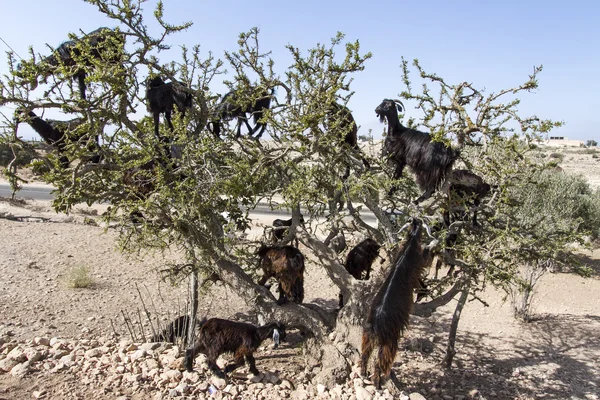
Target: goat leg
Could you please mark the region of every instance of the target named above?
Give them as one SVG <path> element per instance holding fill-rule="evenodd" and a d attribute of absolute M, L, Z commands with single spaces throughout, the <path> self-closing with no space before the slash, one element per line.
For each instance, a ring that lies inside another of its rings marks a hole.
<path fill-rule="evenodd" d="M 369 359 L 374 348 L 375 343 L 371 336 L 367 332 L 363 332 L 361 348 L 360 372 L 362 377 L 367 377 L 367 367 Z"/>
<path fill-rule="evenodd" d="M 255 360 L 252 353 L 250 353 L 245 356 L 249 369 L 250 373 L 251 373 L 254 375 L 259 375 L 259 372 L 257 368 L 256 367 Z"/>

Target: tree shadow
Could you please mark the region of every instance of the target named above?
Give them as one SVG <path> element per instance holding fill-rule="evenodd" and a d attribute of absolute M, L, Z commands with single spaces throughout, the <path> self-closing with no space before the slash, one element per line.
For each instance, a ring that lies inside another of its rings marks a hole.
<path fill-rule="evenodd" d="M 406 390 L 422 392 L 428 398 L 432 396 L 463 396 L 467 398 L 532 398 L 542 397 L 555 399 L 564 398 L 583 398 L 597 394 L 600 386 L 600 373 L 598 367 L 600 356 L 600 317 L 593 315 L 546 315 L 522 326 L 518 336 L 507 337 L 460 331 L 457 337 L 457 353 L 452 370 L 445 370 L 440 366 L 445 354 L 446 340 L 435 340 L 432 354 L 407 350 L 398 357 L 394 369 Z M 431 336 L 440 334 L 440 328 L 447 332 L 446 320 L 433 332 L 425 326 Z"/>

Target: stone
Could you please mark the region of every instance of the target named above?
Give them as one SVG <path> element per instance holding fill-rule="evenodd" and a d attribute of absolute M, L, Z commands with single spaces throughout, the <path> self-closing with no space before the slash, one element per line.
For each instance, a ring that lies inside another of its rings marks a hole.
<path fill-rule="evenodd" d="M 317 384 L 317 392 L 320 396 L 321 395 L 325 393 L 327 389 L 325 385 L 321 384 Z"/>
<path fill-rule="evenodd" d="M 44 357 L 42 353 L 33 348 L 26 348 L 24 351 L 25 356 L 27 357 L 27 361 L 31 363 L 37 362 L 43 359 Z"/>
<path fill-rule="evenodd" d="M 34 344 L 38 346 L 44 346 L 49 347 L 50 345 L 50 340 L 46 338 L 42 337 L 35 337 L 33 341 Z"/>
<path fill-rule="evenodd" d="M 31 369 L 28 361 L 15 365 L 10 371 L 11 375 L 16 376 L 14 377 L 20 378 L 24 377 L 30 370 Z"/>
<path fill-rule="evenodd" d="M 222 390 L 227 386 L 227 382 L 225 379 L 214 376 L 211 379 L 211 384 L 215 387 L 220 390 Z"/>
<path fill-rule="evenodd" d="M 146 356 L 146 350 L 142 349 L 138 349 L 140 350 L 136 350 L 133 354 L 130 355 L 130 360 L 133 362 Z"/>
<path fill-rule="evenodd" d="M 367 389 L 361 386 L 355 386 L 355 391 L 356 391 L 355 395 L 357 400 L 370 400 L 373 398 L 372 394 L 367 391 Z"/>
<path fill-rule="evenodd" d="M 23 350 L 20 346 L 16 346 L 18 347 L 14 347 L 7 355 L 7 358 L 12 359 L 20 363 L 27 361 L 27 356 L 26 356 L 24 351 Z"/>
<path fill-rule="evenodd" d="M 94 348 L 85 352 L 85 357 L 88 359 L 95 358 L 101 356 L 102 354 L 101 350 L 98 348 Z"/>
<path fill-rule="evenodd" d="M 412 400 L 427 400 L 423 395 L 417 392 L 414 392 L 409 394 L 409 399 Z"/>
<path fill-rule="evenodd" d="M 39 399 L 44 397 L 45 396 L 47 392 L 44 390 L 40 390 L 42 391 L 34 391 L 32 394 L 35 399 Z"/>
<path fill-rule="evenodd" d="M 12 368 L 19 364 L 19 361 L 12 359 L 8 358 L 4 358 L 6 359 L 0 360 L 0 371 L 7 372 L 11 372 Z"/>
<path fill-rule="evenodd" d="M 178 370 L 169 370 L 165 372 L 165 374 L 170 381 L 173 382 L 178 382 L 181 380 L 182 376 L 182 372 Z"/>
<path fill-rule="evenodd" d="M 154 343 L 145 343 L 140 346 L 141 349 L 148 351 L 152 351 L 160 347 L 161 347 L 161 343 L 157 342 L 152 342 Z"/>

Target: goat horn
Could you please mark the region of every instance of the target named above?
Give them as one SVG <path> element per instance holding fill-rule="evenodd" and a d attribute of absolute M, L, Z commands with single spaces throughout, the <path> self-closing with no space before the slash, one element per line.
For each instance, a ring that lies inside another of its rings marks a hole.
<path fill-rule="evenodd" d="M 425 229 L 427 233 L 427 234 L 430 238 L 435 239 L 435 238 L 431 233 L 430 227 L 426 224 L 423 221 L 422 225 Z"/>
<path fill-rule="evenodd" d="M 406 108 L 402 102 L 403 101 L 401 101 L 397 99 L 393 99 L 393 100 L 395 103 L 399 103 L 402 107 L 403 111 L 407 110 L 406 109 Z"/>
<path fill-rule="evenodd" d="M 399 233 L 403 231 L 412 224 L 410 223 L 412 222 L 407 222 L 406 224 L 402 226 L 398 232 Z"/>

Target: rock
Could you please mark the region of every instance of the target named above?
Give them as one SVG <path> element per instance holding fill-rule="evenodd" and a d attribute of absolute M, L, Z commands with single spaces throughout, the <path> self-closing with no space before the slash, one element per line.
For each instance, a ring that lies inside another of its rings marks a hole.
<path fill-rule="evenodd" d="M 427 400 L 423 395 L 417 392 L 414 392 L 409 394 L 409 399 L 412 400 Z"/>
<path fill-rule="evenodd" d="M 148 351 L 152 351 L 160 347 L 161 347 L 161 343 L 157 342 L 152 342 L 154 343 L 144 343 L 139 347 L 142 349 Z"/>
<path fill-rule="evenodd" d="M 36 337 L 35 339 L 34 337 L 33 343 L 38 346 L 44 346 L 49 347 L 50 345 L 50 340 L 46 338 L 42 337 Z"/>
<path fill-rule="evenodd" d="M 469 397 L 474 398 L 477 396 L 478 396 L 479 392 L 477 389 L 471 389 L 473 390 L 469 391 Z"/>
<path fill-rule="evenodd" d="M 215 387 L 220 390 L 222 390 L 227 386 L 227 382 L 225 379 L 214 376 L 211 379 L 211 384 Z"/>
<path fill-rule="evenodd" d="M 290 381 L 286 380 L 282 380 L 280 384 L 280 387 L 285 389 L 292 390 L 294 389 L 294 387 L 292 383 Z"/>
<path fill-rule="evenodd" d="M 44 397 L 45 396 L 47 392 L 44 390 L 40 390 L 42 391 L 34 391 L 32 394 L 35 399 L 39 399 Z"/>
<path fill-rule="evenodd" d="M 16 361 L 20 363 L 27 361 L 27 358 L 23 350 L 20 346 L 16 346 L 8 353 L 6 358 L 8 358 Z"/>
<path fill-rule="evenodd" d="M 85 357 L 88 359 L 95 358 L 101 356 L 102 354 L 101 350 L 98 348 L 94 348 L 85 352 Z"/>
<path fill-rule="evenodd" d="M 169 364 L 169 368 L 174 369 L 183 370 L 187 369 L 185 367 L 185 357 L 179 357 Z"/>
<path fill-rule="evenodd" d="M 28 361 L 15 365 L 10 371 L 11 375 L 16 376 L 14 377 L 20 378 L 24 377 L 30 370 L 30 366 Z"/>
<path fill-rule="evenodd" d="M 372 394 L 367 391 L 364 387 L 360 386 L 355 386 L 356 394 L 356 399 L 359 400 L 370 400 L 373 398 Z"/>
<path fill-rule="evenodd" d="M 138 349 L 140 350 L 136 350 L 133 354 L 130 355 L 130 360 L 133 362 L 146 356 L 146 350 L 142 349 Z"/>
<path fill-rule="evenodd" d="M 170 389 L 169 392 L 169 397 L 177 397 L 179 396 L 179 392 L 175 389 Z"/>
<path fill-rule="evenodd" d="M 369 385 L 365 386 L 365 389 L 372 395 L 374 395 L 376 392 L 377 391 L 374 385 Z"/>
<path fill-rule="evenodd" d="M 192 383 L 196 383 L 200 381 L 201 378 L 199 373 L 195 371 L 190 372 L 186 371 L 184 371 L 183 374 L 183 379 L 188 382 Z"/>
<path fill-rule="evenodd" d="M 181 380 L 182 376 L 182 372 L 178 370 L 169 370 L 165 372 L 165 374 L 170 381 L 173 382 L 178 382 Z"/>
<path fill-rule="evenodd" d="M 265 375 L 263 373 L 259 372 L 260 373 L 256 375 L 250 374 L 247 377 L 249 382 L 252 383 L 259 383 L 263 379 Z"/>
<path fill-rule="evenodd" d="M 327 389 L 325 385 L 321 384 L 317 384 L 317 392 L 320 396 L 321 395 L 325 393 Z"/>
<path fill-rule="evenodd" d="M 27 359 L 30 363 L 33 363 L 42 360 L 44 357 L 42 353 L 33 348 L 25 348 L 24 353 Z"/>
<path fill-rule="evenodd" d="M 7 358 L 6 358 L 0 361 L 0 371 L 7 372 L 11 372 L 12 368 L 19 364 L 19 361 Z"/>
<path fill-rule="evenodd" d="M 132 344 L 127 345 L 125 349 L 127 352 L 131 352 L 137 350 L 138 348 L 139 347 L 135 344 L 131 343 Z"/>

